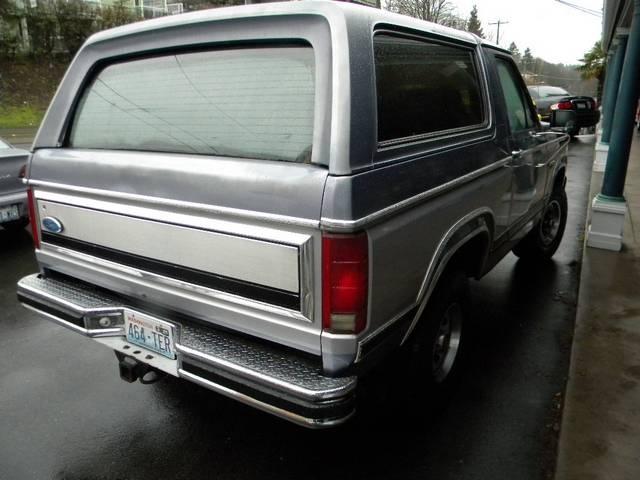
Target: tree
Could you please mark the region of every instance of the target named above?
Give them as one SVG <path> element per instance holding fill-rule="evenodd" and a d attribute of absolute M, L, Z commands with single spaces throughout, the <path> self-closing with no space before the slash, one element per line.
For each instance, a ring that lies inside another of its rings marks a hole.
<path fill-rule="evenodd" d="M 576 67 L 584 80 L 595 79 L 598 81 L 597 92 L 597 96 L 600 97 L 606 68 L 605 61 L 605 53 L 602 47 L 601 41 L 597 41 L 591 49 L 579 60 L 583 64 Z"/>
<path fill-rule="evenodd" d="M 31 7 L 27 8 L 26 16 L 31 47 L 31 53 L 34 55 L 48 56 L 54 51 L 57 34 L 57 23 L 55 15 L 55 8 L 52 1 L 39 1 L 36 7 Z"/>
<path fill-rule="evenodd" d="M 466 30 L 480 37 L 481 38 L 485 38 L 482 26 L 480 21 L 478 17 L 478 10 L 476 5 L 474 5 L 470 13 L 470 16 L 467 22 Z"/>
<path fill-rule="evenodd" d="M 519 64 L 521 59 L 521 55 L 519 50 L 515 42 L 511 42 L 511 43 L 508 48 L 508 49 L 516 62 L 517 63 Z"/>
<path fill-rule="evenodd" d="M 414 17 L 420 19 L 453 27 L 452 22 L 457 23 L 458 18 L 455 14 L 454 8 L 452 4 L 449 0 L 389 0 L 387 6 L 388 10 L 394 12 Z"/>
<path fill-rule="evenodd" d="M 74 55 L 90 35 L 96 31 L 96 27 L 95 23 L 97 16 L 97 10 L 93 5 L 82 0 L 57 0 L 55 6 L 55 13 L 62 42 L 66 48 L 70 56 Z"/>
<path fill-rule="evenodd" d="M 100 9 L 98 18 L 97 18 L 99 29 L 107 29 L 127 24 L 135 21 L 139 19 L 136 15 L 137 9 L 134 13 L 125 0 L 116 0 L 112 5 L 105 5 Z"/>
<path fill-rule="evenodd" d="M 534 59 L 531 51 L 530 48 L 526 48 L 523 55 L 522 56 L 521 64 L 523 72 L 529 72 L 531 69 L 534 63 Z"/>

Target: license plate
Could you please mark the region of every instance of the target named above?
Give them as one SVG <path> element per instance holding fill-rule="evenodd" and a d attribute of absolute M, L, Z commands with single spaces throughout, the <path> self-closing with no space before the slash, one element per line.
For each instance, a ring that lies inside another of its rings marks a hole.
<path fill-rule="evenodd" d="M 136 311 L 125 309 L 124 314 L 124 323 L 127 341 L 131 343 L 144 348 L 171 359 L 175 359 L 176 357 L 174 346 L 175 328 L 172 324 L 145 314 Z"/>
<path fill-rule="evenodd" d="M 2 223 L 17 220 L 19 219 L 19 210 L 18 205 L 11 205 L 7 207 L 0 207 L 0 223 Z"/>
<path fill-rule="evenodd" d="M 576 102 L 576 108 L 579 109 L 586 109 L 587 107 L 585 103 Z"/>

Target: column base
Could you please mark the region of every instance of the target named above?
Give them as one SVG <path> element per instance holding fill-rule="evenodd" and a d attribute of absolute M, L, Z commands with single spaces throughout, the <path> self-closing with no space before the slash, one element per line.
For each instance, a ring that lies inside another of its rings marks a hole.
<path fill-rule="evenodd" d="M 609 145 L 598 142 L 595 147 L 595 156 L 593 166 L 593 172 L 604 172 L 606 167 Z"/>
<path fill-rule="evenodd" d="M 587 247 L 603 249 L 613 251 L 620 251 L 622 247 L 623 230 L 627 208 L 626 201 L 614 201 L 596 196 L 593 200 L 592 204 L 591 221 L 587 235 Z"/>

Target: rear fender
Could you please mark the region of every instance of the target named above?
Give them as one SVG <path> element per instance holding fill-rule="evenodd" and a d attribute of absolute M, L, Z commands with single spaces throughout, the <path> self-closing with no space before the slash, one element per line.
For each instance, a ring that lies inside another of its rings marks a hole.
<path fill-rule="evenodd" d="M 443 272 L 449 267 L 461 261 L 473 258 L 473 262 L 461 265 L 466 274 L 473 277 L 479 277 L 486 263 L 492 239 L 493 225 L 493 213 L 488 207 L 476 210 L 462 218 L 449 229 L 440 242 L 436 251 L 431 260 L 417 297 L 418 308 L 412 322 L 403 339 L 402 344 L 406 342 L 415 328 Z"/>

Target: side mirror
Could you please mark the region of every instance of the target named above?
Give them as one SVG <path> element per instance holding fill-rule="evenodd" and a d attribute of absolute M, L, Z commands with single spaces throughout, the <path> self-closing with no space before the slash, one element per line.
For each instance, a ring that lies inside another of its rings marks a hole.
<path fill-rule="evenodd" d="M 566 133 L 574 129 L 576 122 L 576 112 L 571 110 L 554 110 L 551 112 L 550 125 L 550 130 L 559 132 Z"/>

